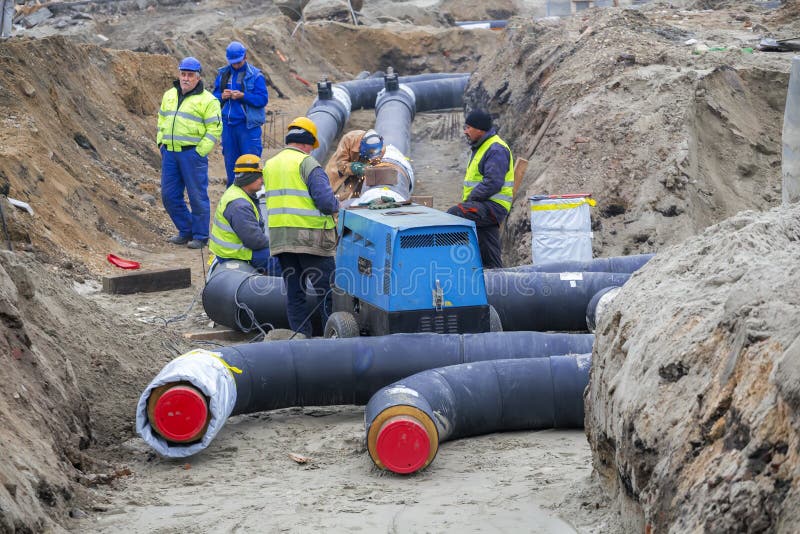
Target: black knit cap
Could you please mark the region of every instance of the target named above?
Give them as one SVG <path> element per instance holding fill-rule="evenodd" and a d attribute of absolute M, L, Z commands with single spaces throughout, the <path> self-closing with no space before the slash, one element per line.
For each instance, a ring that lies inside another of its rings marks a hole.
<path fill-rule="evenodd" d="M 313 134 L 301 128 L 292 128 L 287 134 L 285 138 L 285 143 L 289 144 L 290 143 L 308 144 L 313 146 L 315 141 Z"/>
<path fill-rule="evenodd" d="M 465 121 L 466 125 L 470 126 L 479 130 L 488 131 L 492 129 L 492 119 L 489 113 L 481 109 L 477 109 L 470 112 L 467 116 Z"/>
<path fill-rule="evenodd" d="M 241 172 L 235 174 L 235 178 L 233 184 L 239 187 L 242 187 L 250 184 L 262 177 L 262 174 L 258 172 Z"/>

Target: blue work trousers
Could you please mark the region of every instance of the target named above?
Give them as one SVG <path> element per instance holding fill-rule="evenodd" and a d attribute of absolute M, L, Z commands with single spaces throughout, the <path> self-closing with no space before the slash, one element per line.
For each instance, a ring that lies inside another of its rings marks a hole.
<path fill-rule="evenodd" d="M 331 282 L 335 266 L 335 258 L 298 253 L 281 253 L 276 256 L 279 260 L 287 292 L 287 315 L 290 328 L 311 338 L 312 332 L 311 318 L 307 320 L 306 303 L 306 280 L 310 281 L 317 296 L 325 301 L 319 307 L 323 328 L 331 312 L 332 303 Z"/>
<path fill-rule="evenodd" d="M 247 128 L 245 121 L 231 125 L 227 123 L 223 124 L 222 139 L 222 149 L 225 163 L 227 178 L 227 187 L 232 186 L 234 179 L 234 168 L 236 160 L 242 155 L 247 154 L 254 154 L 260 158 L 262 154 L 262 127 Z"/>
<path fill-rule="evenodd" d="M 194 148 L 183 151 L 169 151 L 162 145 L 161 152 L 162 157 L 161 184 L 162 203 L 177 229 L 180 236 L 200 240 L 207 240 L 209 235 L 210 209 L 210 204 L 207 190 L 208 186 L 208 156 L 200 156 Z M 188 194 L 190 210 L 184 199 L 184 191 Z"/>

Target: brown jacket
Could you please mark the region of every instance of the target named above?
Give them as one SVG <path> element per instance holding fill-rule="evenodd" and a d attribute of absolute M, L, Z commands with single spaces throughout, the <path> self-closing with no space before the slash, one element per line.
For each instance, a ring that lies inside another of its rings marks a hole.
<path fill-rule="evenodd" d="M 366 130 L 352 130 L 342 136 L 333 155 L 329 160 L 325 168 L 325 171 L 329 178 L 333 192 L 338 193 L 340 199 L 348 198 L 352 194 L 360 189 L 360 179 L 356 179 L 350 168 L 351 163 L 359 161 L 360 144 Z M 386 151 L 383 149 L 382 154 Z"/>

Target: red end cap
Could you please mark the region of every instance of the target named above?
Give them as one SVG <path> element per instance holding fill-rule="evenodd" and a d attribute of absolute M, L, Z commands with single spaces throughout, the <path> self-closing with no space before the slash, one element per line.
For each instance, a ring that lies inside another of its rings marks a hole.
<path fill-rule="evenodd" d="M 430 439 L 423 425 L 413 419 L 406 417 L 388 421 L 381 429 L 376 442 L 376 452 L 382 464 L 391 471 L 401 474 L 407 474 L 415 472 L 425 465 L 430 451 Z"/>
<path fill-rule="evenodd" d="M 170 441 L 181 442 L 191 441 L 197 438 L 204 428 L 207 420 L 208 412 L 206 401 L 202 394 L 192 387 L 180 386 L 175 386 L 163 394 L 157 401 L 154 410 L 154 424 L 160 434 Z"/>

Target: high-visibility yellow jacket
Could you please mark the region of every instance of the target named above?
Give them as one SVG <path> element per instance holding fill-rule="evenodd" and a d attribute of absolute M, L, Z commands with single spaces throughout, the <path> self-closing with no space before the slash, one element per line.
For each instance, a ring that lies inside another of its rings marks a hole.
<path fill-rule="evenodd" d="M 485 140 L 475 153 L 467 168 L 465 179 L 463 183 L 463 189 L 462 202 L 467 200 L 471 192 L 477 184 L 484 180 L 479 170 L 479 165 L 484 155 L 491 146 L 496 143 L 506 148 L 509 152 L 509 168 L 504 178 L 504 184 L 500 190 L 489 198 L 501 206 L 509 213 L 513 197 L 514 173 L 514 167 L 513 156 L 509 147 L 498 135 L 493 135 Z"/>
<path fill-rule="evenodd" d="M 234 185 L 228 188 L 224 193 L 217 206 L 210 234 L 209 250 L 218 257 L 250 261 L 253 255 L 253 251 L 245 246 L 240 238 L 234 231 L 230 223 L 224 216 L 225 210 L 230 202 L 239 199 L 245 199 L 251 204 L 257 222 L 261 217 L 258 208 L 250 196 L 239 187 Z"/>
<path fill-rule="evenodd" d="M 335 223 L 331 215 L 326 215 L 318 210 L 309 192 L 305 177 L 315 168 L 320 166 L 313 157 L 298 149 L 287 147 L 265 163 L 263 173 L 266 198 L 267 220 L 270 231 L 270 247 L 273 256 L 284 252 L 303 253 L 325 256 L 335 255 Z"/>
<path fill-rule="evenodd" d="M 170 151 L 178 151 L 187 146 L 196 146 L 197 153 L 201 156 L 206 156 L 220 137 L 222 130 L 221 114 L 219 101 L 209 92 L 203 89 L 202 80 L 194 89 L 185 95 L 180 94 L 180 85 L 175 81 L 175 86 L 164 93 L 158 117 L 158 125 L 157 144 L 162 144 Z"/>

